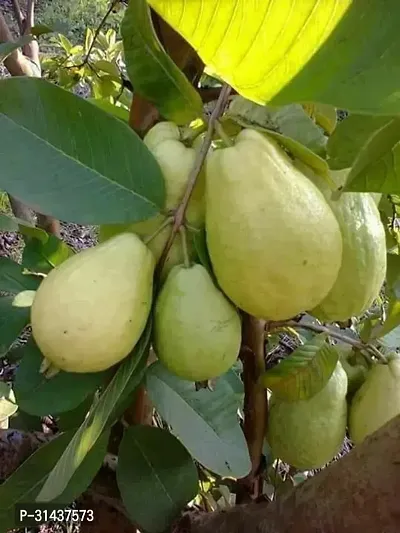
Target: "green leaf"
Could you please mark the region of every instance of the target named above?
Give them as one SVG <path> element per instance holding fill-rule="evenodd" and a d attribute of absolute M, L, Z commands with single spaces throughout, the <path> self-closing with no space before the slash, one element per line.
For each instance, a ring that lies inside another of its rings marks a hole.
<path fill-rule="evenodd" d="M 4 61 L 11 53 L 20 48 L 30 43 L 33 39 L 33 35 L 26 35 L 21 37 L 15 41 L 2 43 L 0 45 L 0 62 Z"/>
<path fill-rule="evenodd" d="M 47 273 L 55 267 L 73 255 L 74 251 L 64 242 L 54 235 L 50 234 L 43 230 L 38 228 L 30 228 L 21 226 L 20 231 L 25 237 L 25 246 L 23 251 L 22 262 L 24 267 L 34 272 Z"/>
<path fill-rule="evenodd" d="M 337 112 L 335 107 L 328 104 L 312 103 L 304 103 L 303 107 L 309 116 L 329 135 L 333 133 L 337 125 Z"/>
<path fill-rule="evenodd" d="M 247 445 L 238 419 L 237 410 L 243 399 L 243 390 L 240 394 L 232 385 L 231 372 L 218 378 L 212 391 L 204 389 L 196 391 L 194 383 L 179 379 L 167 371 L 160 362 L 155 362 L 146 373 L 146 388 L 152 403 L 165 421 L 171 426 L 173 432 L 181 441 L 195 459 L 212 471 L 222 476 L 237 478 L 244 477 L 249 473 L 251 466 Z M 233 374 L 236 383 L 238 378 Z"/>
<path fill-rule="evenodd" d="M 151 326 L 150 321 L 147 328 L 130 356 L 124 360 L 100 398 L 91 410 L 88 416 L 81 425 L 50 474 L 36 501 L 44 502 L 49 501 L 63 493 L 75 471 L 95 444 L 107 425 L 116 405 L 140 364 L 143 357 L 147 359 Z"/>
<path fill-rule="evenodd" d="M 42 446 L 26 460 L 22 464 L 0 487 L 0 532 L 4 533 L 17 526 L 15 519 L 15 504 L 20 503 L 33 502 L 49 474 L 73 436 L 72 432 L 61 434 Z M 64 492 L 59 497 L 55 497 L 52 502 L 67 505 L 71 503 L 86 490 L 101 466 L 106 453 L 109 436 L 109 431 L 103 433 L 96 444 L 85 458 L 81 465 L 74 473 Z"/>
<path fill-rule="evenodd" d="M 44 35 L 50 33 L 57 33 L 62 34 L 68 32 L 68 25 L 61 21 L 54 21 L 51 25 L 43 24 L 36 24 L 31 28 L 30 33 L 35 36 L 39 36 Z M 72 48 L 72 43 L 71 46 Z"/>
<path fill-rule="evenodd" d="M 149 8 L 145 0 L 130 0 L 121 26 L 127 71 L 135 91 L 140 94 L 155 105 L 162 116 L 177 123 L 182 125 L 202 116 L 202 104 L 200 96 L 184 75 L 167 54 L 159 41 L 152 25 Z"/>
<path fill-rule="evenodd" d="M 399 166 L 398 159 L 400 155 L 400 119 L 396 118 L 391 120 L 373 133 L 365 144 L 355 160 L 348 177 L 344 190 L 358 192 L 369 192 L 400 193 L 400 181 L 398 177 Z"/>
<path fill-rule="evenodd" d="M 372 334 L 373 338 L 380 338 L 385 345 L 389 341 L 390 347 L 394 347 L 390 344 L 394 341 L 397 342 L 396 337 L 400 332 L 396 333 L 392 336 L 388 336 L 393 330 L 397 331 L 396 330 L 399 325 L 400 327 L 400 300 L 393 295 L 391 295 L 389 299 L 389 303 L 385 322 L 379 327 L 374 330 Z M 383 341 L 382 337 L 385 339 Z M 400 347 L 400 342 L 398 346 Z"/>
<path fill-rule="evenodd" d="M 127 123 L 129 120 L 129 111 L 124 107 L 113 104 L 107 100 L 94 98 L 90 98 L 86 100 L 97 106 L 104 111 L 123 121 Z"/>
<path fill-rule="evenodd" d="M 39 372 L 43 356 L 31 337 L 24 349 L 24 355 L 17 369 L 15 381 L 15 393 L 20 409 L 32 415 L 43 416 L 51 414 L 53 415 L 71 410 L 79 405 L 106 381 L 109 372 L 87 373 L 70 373 L 61 371 L 49 380 Z"/>
<path fill-rule="evenodd" d="M 29 323 L 30 317 L 30 307 L 22 307 L 14 305 L 15 303 L 15 296 L 4 297 L 6 296 L 0 298 L 0 358 L 6 356 L 11 346 L 24 328 Z"/>
<path fill-rule="evenodd" d="M 227 117 L 231 118 L 235 120 L 244 127 L 260 126 L 260 127 L 272 130 L 296 141 L 305 146 L 310 150 L 321 156 L 325 154 L 326 137 L 321 129 L 313 121 L 308 115 L 300 104 L 293 104 L 281 107 L 263 106 L 254 103 L 239 96 L 235 96 L 228 110 Z"/>
<path fill-rule="evenodd" d="M 400 109 L 400 65 L 398 60 L 400 12 L 397 0 L 293 0 L 289 2 L 234 0 L 207 3 L 203 0 L 182 0 L 178 2 L 167 2 L 163 0 L 149 0 L 149 4 L 177 31 L 191 44 L 208 67 L 236 89 L 239 94 L 259 104 L 282 105 L 290 103 L 317 102 L 361 113 L 397 114 Z"/>
<path fill-rule="evenodd" d="M 42 79 L 19 77 L 0 80 L 0 126 L 2 133 L 0 152 L 2 171 L 0 178 L 0 187 L 39 212 L 53 216 L 58 219 L 85 224 L 120 223 L 143 220 L 155 215 L 164 204 L 165 187 L 162 173 L 154 157 L 139 137 L 129 126 L 81 98 Z"/>
<path fill-rule="evenodd" d="M 327 334 L 321 334 L 316 336 L 310 341 L 299 347 L 288 357 L 284 359 L 275 366 L 264 373 L 261 377 L 261 381 L 264 387 L 269 389 L 278 397 L 285 401 L 295 401 L 308 399 L 318 393 L 326 385 L 335 369 L 339 356 L 336 348 L 326 343 Z"/>
<path fill-rule="evenodd" d="M 213 271 L 212 266 L 207 247 L 206 238 L 206 234 L 205 227 L 202 227 L 201 229 L 191 232 L 190 233 L 195 250 L 199 261 L 207 270 L 215 281 L 215 277 Z"/>
<path fill-rule="evenodd" d="M 389 332 L 382 336 L 382 329 L 380 332 L 380 341 L 386 348 L 395 349 L 400 348 L 400 327 L 392 327 Z M 400 323 L 400 311 L 396 316 L 398 326 Z M 394 319 L 391 323 L 392 324 L 394 323 Z"/>
<path fill-rule="evenodd" d="M 17 232 L 19 228 L 18 223 L 16 219 L 0 213 L 0 231 L 11 232 Z"/>
<path fill-rule="evenodd" d="M 43 431 L 42 421 L 40 417 L 35 417 L 24 412 L 19 410 L 16 414 L 9 419 L 9 429 L 17 429 L 21 431 L 30 432 L 36 431 L 41 432 Z"/>
<path fill-rule="evenodd" d="M 122 78 L 121 77 L 121 74 L 119 69 L 117 65 L 116 64 L 106 60 L 100 59 L 102 60 L 98 60 L 93 63 L 93 67 L 98 70 L 105 72 L 118 79 Z"/>
<path fill-rule="evenodd" d="M 25 290 L 36 290 L 41 282 L 38 277 L 24 273 L 24 269 L 22 266 L 8 258 L 4 257 L 0 257 L 0 291 L 17 294 Z"/>
<path fill-rule="evenodd" d="M 125 431 L 119 448 L 118 465 L 116 474 L 118 486 L 125 506 L 132 521 L 145 531 L 151 533 L 161 533 L 167 530 L 173 521 L 184 508 L 186 504 L 196 496 L 198 489 L 198 478 L 196 466 L 188 452 L 180 442 L 172 435 L 166 431 L 158 428 L 146 426 L 135 426 Z"/>
<path fill-rule="evenodd" d="M 329 158 L 328 162 L 331 169 L 338 170 L 351 167 L 362 148 L 371 136 L 379 129 L 389 122 L 392 118 L 384 116 L 362 115 L 351 115 L 339 123 L 328 140 L 327 146 L 327 150 Z"/>
<path fill-rule="evenodd" d="M 0 422 L 12 416 L 18 410 L 18 406 L 16 402 L 14 393 L 11 387 L 7 384 L 3 382 L 0 382 Z"/>
<path fill-rule="evenodd" d="M 94 396 L 88 396 L 82 403 L 72 410 L 62 413 L 57 417 L 57 427 L 62 431 L 67 431 L 73 429 L 77 430 L 84 420 L 91 407 L 94 400 Z"/>

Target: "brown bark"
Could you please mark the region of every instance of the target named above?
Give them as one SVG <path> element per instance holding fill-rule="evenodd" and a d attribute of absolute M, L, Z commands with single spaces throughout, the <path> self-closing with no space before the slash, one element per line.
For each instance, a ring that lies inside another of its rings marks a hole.
<path fill-rule="evenodd" d="M 190 533 L 357 533 L 398 533 L 400 529 L 400 416 L 398 416 L 337 462 L 332 464 L 312 478 L 270 504 L 263 503 L 238 506 L 226 511 L 190 518 L 186 517 L 181 528 L 175 531 Z"/>
<path fill-rule="evenodd" d="M 29 433 L 11 429 L 9 430 L 0 430 L 0 481 L 4 480 L 14 472 L 18 466 L 43 444 L 47 442 L 52 436 L 43 433 L 35 432 Z"/>
<path fill-rule="evenodd" d="M 258 381 L 259 377 L 265 370 L 264 354 L 265 322 L 248 315 L 244 315 L 243 322 L 243 341 L 241 351 L 241 359 L 243 363 L 243 379 L 245 392 L 244 409 L 244 421 L 243 428 L 249 450 L 252 466 L 251 472 L 244 478 L 238 481 L 237 500 L 239 504 L 259 497 L 261 483 L 257 476 L 261 461 L 264 439 L 266 428 L 268 403 L 265 390 Z"/>

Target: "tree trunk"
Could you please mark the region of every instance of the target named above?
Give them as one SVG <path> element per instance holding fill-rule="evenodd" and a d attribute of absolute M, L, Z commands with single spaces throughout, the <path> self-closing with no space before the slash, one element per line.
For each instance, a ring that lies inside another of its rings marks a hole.
<path fill-rule="evenodd" d="M 270 504 L 263 503 L 238 506 L 227 511 L 184 518 L 174 531 L 189 533 L 331 533 L 394 533 L 400 532 L 400 416 L 398 416 L 341 459 L 277 500 Z"/>

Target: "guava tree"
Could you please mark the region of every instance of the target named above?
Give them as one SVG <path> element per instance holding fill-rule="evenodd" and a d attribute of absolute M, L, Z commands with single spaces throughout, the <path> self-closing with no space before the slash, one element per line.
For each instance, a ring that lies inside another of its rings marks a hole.
<path fill-rule="evenodd" d="M 397 150 L 400 134 L 399 8 L 394 0 L 300 0 L 287 4 L 269 1 L 130 0 L 125 10 L 119 40 L 115 31 L 101 28 L 117 2 L 113 1 L 98 29 L 88 29 L 84 44 L 73 44 L 62 33 L 55 36 L 61 54 L 42 59 L 43 79 L 31 73 L 12 71 L 21 46 L 55 29 L 30 24 L 22 41 L 3 34 L 0 52 L 13 77 L 0 80 L 0 188 L 9 195 L 14 215 L 1 214 L 1 230 L 20 232 L 24 243 L 20 262 L 0 257 L 1 357 L 17 367 L 14 379 L 0 385 L 0 533 L 20 526 L 18 509 L 41 509 L 36 523 L 81 521 L 81 531 L 162 531 L 225 532 L 398 531 L 398 514 L 400 414 L 399 261 Z M 58 235 L 58 220 L 98 227 L 98 245 L 76 254 Z M 83 80 L 91 89 L 89 101 L 76 96 L 71 90 Z M 31 334 L 24 344 L 14 342 L 28 325 Z M 38 216 L 27 217 L 14 206 L 25 207 Z M 78 499 L 78 510 L 67 507 Z"/>

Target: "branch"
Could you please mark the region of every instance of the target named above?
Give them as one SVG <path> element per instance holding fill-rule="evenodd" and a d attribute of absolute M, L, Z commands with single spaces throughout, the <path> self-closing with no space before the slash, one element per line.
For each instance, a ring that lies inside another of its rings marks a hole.
<path fill-rule="evenodd" d="M 335 330 L 326 326 L 315 324 L 307 324 L 299 323 L 295 321 L 289 321 L 285 323 L 285 326 L 300 329 L 304 329 L 316 332 L 317 333 L 326 333 L 330 336 L 349 344 L 360 350 L 369 352 L 384 363 L 388 363 L 385 357 L 374 345 L 364 343 L 360 340 L 354 339 Z"/>
<path fill-rule="evenodd" d="M 187 517 L 175 531 L 190 533 L 341 533 L 375 533 L 379 532 L 396 533 L 400 530 L 400 519 L 398 497 L 400 490 L 400 414 L 377 431 L 349 453 L 288 493 L 280 496 L 272 503 L 267 504 L 263 503 L 239 506 L 226 510 L 192 517 L 189 524 Z"/>
<path fill-rule="evenodd" d="M 32 67 L 31 62 L 27 59 L 19 48 L 11 53 L 4 61 L 4 64 L 12 76 L 17 76 L 32 75 Z M 0 10 L 0 43 L 13 42 L 13 38 L 11 33 L 5 20 L 3 15 Z"/>
<path fill-rule="evenodd" d="M 243 324 L 243 338 L 241 352 L 241 358 L 243 362 L 243 378 L 245 394 L 244 405 L 244 422 L 243 429 L 248 446 L 252 466 L 251 471 L 245 478 L 238 480 L 237 503 L 243 503 L 259 496 L 260 491 L 256 481 L 257 474 L 260 468 L 264 440 L 266 428 L 268 407 L 266 392 L 259 382 L 259 377 L 265 370 L 265 358 L 264 339 L 265 321 L 257 319 L 249 315 L 244 315 Z"/>
<path fill-rule="evenodd" d="M 219 117 L 224 111 L 231 89 L 229 85 L 225 84 L 221 89 L 218 100 L 209 120 L 208 129 L 201 148 L 198 153 L 192 170 L 189 176 L 186 190 L 181 202 L 176 211 L 171 233 L 157 266 L 158 273 L 161 272 L 175 237 L 184 221 L 186 210 L 192 193 L 196 184 L 197 177 L 200 173 L 209 149 L 211 145 L 215 124 Z"/>
<path fill-rule="evenodd" d="M 18 0 L 13 0 L 13 8 L 15 17 L 17 21 L 18 26 L 20 35 L 23 35 L 24 29 L 24 18 Z"/>

